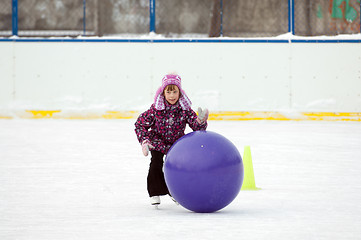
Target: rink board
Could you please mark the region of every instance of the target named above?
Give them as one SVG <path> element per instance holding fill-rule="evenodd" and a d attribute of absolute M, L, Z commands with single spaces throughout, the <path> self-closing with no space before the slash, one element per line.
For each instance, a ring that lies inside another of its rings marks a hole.
<path fill-rule="evenodd" d="M 90 119 L 99 118 L 112 119 L 133 118 L 150 106 L 163 75 L 169 72 L 178 72 L 182 77 L 183 87 L 192 100 L 195 111 L 198 107 L 206 107 L 210 110 L 212 119 L 244 120 L 263 119 L 290 120 L 324 120 L 328 119 L 359 120 L 361 111 L 361 44 L 357 41 L 310 41 L 224 41 L 151 41 L 147 40 L 131 41 L 99 41 L 93 40 L 65 41 L 46 39 L 32 40 L 21 39 L 12 41 L 0 41 L 0 118 L 20 117 L 25 118 L 53 118 Z"/>

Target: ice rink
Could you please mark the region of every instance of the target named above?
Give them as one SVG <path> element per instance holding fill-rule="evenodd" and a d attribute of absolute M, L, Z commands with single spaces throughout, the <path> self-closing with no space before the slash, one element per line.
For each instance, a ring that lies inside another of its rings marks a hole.
<path fill-rule="evenodd" d="M 291 121 L 209 121 L 208 130 L 222 134 L 237 146 L 242 156 L 244 147 L 250 145 L 256 183 L 262 189 L 258 191 L 241 191 L 236 199 L 227 207 L 215 213 L 202 214 L 191 212 L 173 203 L 168 197 L 163 197 L 158 211 L 150 205 L 146 189 L 146 177 L 150 160 L 143 156 L 134 132 L 134 120 L 33 120 L 15 119 L 0 121 L 0 240 L 55 240 L 82 239 L 87 240 L 128 239 L 166 240 L 183 239 L 289 239 L 361 240 L 361 122 Z"/>

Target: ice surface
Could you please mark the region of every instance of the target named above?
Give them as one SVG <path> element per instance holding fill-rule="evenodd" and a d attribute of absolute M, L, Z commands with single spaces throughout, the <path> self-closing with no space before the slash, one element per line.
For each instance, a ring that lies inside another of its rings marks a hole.
<path fill-rule="evenodd" d="M 150 206 L 146 190 L 146 181 L 149 159 L 143 156 L 133 130 L 134 119 L 130 120 L 0 120 L 0 240 L 25 239 L 29 240 L 82 239 L 157 239 L 278 239 L 361 239 L 361 126 L 359 122 L 261 121 L 210 121 L 208 130 L 218 132 L 232 141 L 239 149 L 243 156 L 243 147 L 250 144 L 257 186 L 263 189 L 259 191 L 242 191 L 230 205 L 216 213 L 208 214 L 194 213 L 174 204 L 168 197 L 163 197 L 158 211 Z"/>

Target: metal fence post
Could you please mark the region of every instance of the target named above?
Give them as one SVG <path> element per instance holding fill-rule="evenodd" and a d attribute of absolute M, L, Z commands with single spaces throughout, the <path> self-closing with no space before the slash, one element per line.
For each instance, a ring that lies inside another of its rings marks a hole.
<path fill-rule="evenodd" d="M 150 32 L 156 32 L 155 14 L 155 10 L 156 0 L 150 0 L 150 6 L 149 4 L 150 14 Z"/>
<path fill-rule="evenodd" d="M 290 32 L 294 35 L 295 34 L 294 27 L 294 0 L 289 0 L 288 3 L 288 32 Z"/>
<path fill-rule="evenodd" d="M 17 36 L 18 34 L 18 0 L 12 0 L 12 35 Z"/>

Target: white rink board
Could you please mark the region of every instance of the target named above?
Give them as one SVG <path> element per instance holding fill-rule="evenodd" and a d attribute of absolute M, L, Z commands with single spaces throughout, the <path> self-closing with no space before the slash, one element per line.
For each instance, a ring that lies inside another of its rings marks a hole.
<path fill-rule="evenodd" d="M 303 112 L 308 111 L 343 112 L 361 112 L 361 43 L 214 43 L 176 43 L 72 42 L 0 42 L 0 110 L 23 109 L 76 109 L 137 110 L 143 110 L 149 106 L 163 75 L 169 72 L 177 72 L 182 76 L 184 89 L 193 101 L 193 107 L 207 107 L 212 111 L 286 111 Z"/>

